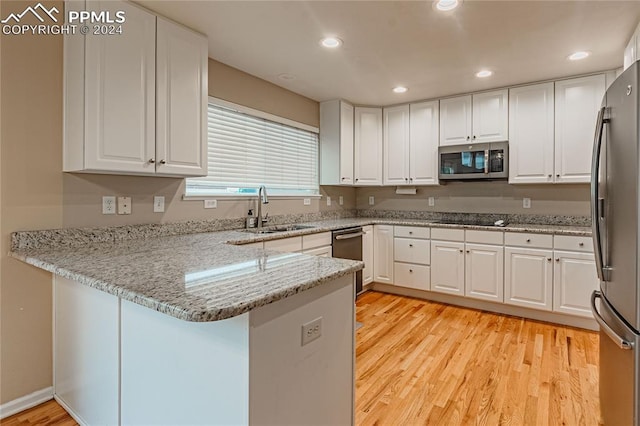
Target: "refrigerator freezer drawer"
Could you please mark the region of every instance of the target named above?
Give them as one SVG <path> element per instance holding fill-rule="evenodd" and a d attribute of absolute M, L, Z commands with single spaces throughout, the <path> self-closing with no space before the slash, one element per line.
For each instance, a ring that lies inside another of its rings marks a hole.
<path fill-rule="evenodd" d="M 640 336 L 626 325 L 611 307 L 607 301 L 598 292 L 592 299 L 592 308 L 595 317 L 601 322 L 600 339 L 600 367 L 599 376 L 600 384 L 599 388 L 600 396 L 602 419 L 605 425 L 629 425 L 640 426 L 638 382 L 639 365 L 638 345 L 640 341 Z M 598 296 L 601 302 L 598 310 L 595 305 L 595 300 Z"/>

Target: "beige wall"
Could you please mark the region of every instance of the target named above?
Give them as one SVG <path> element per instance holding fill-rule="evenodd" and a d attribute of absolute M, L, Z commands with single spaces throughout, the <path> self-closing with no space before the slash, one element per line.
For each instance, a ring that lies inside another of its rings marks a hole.
<path fill-rule="evenodd" d="M 523 214 L 548 214 L 589 216 L 589 188 L 588 184 L 562 185 L 510 185 L 505 182 L 479 182 L 453 182 L 436 187 L 419 187 L 416 195 L 396 195 L 395 188 L 357 188 L 357 209 L 368 209 L 416 211 L 496 213 Z M 531 208 L 525 209 L 521 206 L 524 197 L 531 198 Z M 432 196 L 435 198 L 435 207 L 429 207 L 427 199 Z M 370 206 L 368 202 L 369 196 L 374 196 L 375 202 L 374 206 Z"/>
<path fill-rule="evenodd" d="M 52 228 L 62 226 L 62 75 L 62 37 L 32 36 L 2 36 L 0 43 L 0 106 L 1 120 L 0 229 L 2 235 L 0 265 L 0 404 L 52 385 L 51 328 L 51 275 L 45 272 L 8 257 L 10 232 L 18 230 Z M 6 16 L 11 12 L 20 12 L 30 3 L 1 1 L 0 16 Z M 61 9 L 63 2 L 44 2 L 49 8 L 52 4 Z"/>

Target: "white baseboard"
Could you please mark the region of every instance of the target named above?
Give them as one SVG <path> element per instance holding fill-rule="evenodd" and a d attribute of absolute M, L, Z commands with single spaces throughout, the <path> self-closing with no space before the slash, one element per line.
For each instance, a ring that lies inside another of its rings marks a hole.
<path fill-rule="evenodd" d="M 88 425 L 76 412 L 72 410 L 69 406 L 62 398 L 57 395 L 54 395 L 54 398 L 59 405 L 63 407 L 72 418 L 81 426 L 88 426 Z"/>
<path fill-rule="evenodd" d="M 48 387 L 8 402 L 4 404 L 0 405 L 0 419 L 3 419 L 12 415 L 23 411 L 50 400 L 53 398 L 53 387 Z"/>

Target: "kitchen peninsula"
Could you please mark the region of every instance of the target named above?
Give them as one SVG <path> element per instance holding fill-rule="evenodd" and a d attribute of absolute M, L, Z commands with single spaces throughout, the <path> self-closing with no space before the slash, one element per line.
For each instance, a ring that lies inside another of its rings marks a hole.
<path fill-rule="evenodd" d="M 214 232 L 149 238 L 155 227 L 134 227 L 106 228 L 102 231 L 72 230 L 37 231 L 14 234 L 12 256 L 54 273 L 54 396 L 82 424 L 286 424 L 301 423 L 348 424 L 352 422 L 354 378 L 354 273 L 363 267 L 361 262 L 271 251 L 225 244 L 225 240 L 254 237 L 239 231 Z M 315 334 L 309 341 L 303 340 L 302 330 L 311 323 Z"/>

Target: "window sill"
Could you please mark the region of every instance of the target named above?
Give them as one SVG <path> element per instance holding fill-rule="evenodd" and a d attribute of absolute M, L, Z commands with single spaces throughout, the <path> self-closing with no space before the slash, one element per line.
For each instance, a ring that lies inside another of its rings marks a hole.
<path fill-rule="evenodd" d="M 227 201 L 246 200 L 256 199 L 259 196 L 254 194 L 248 195 L 239 195 L 235 194 L 233 195 L 183 195 L 182 198 L 183 201 L 199 201 L 215 199 Z M 319 194 L 315 195 L 268 195 L 268 199 L 273 200 L 298 200 L 307 198 L 312 199 L 319 199 L 323 197 L 322 195 Z"/>

